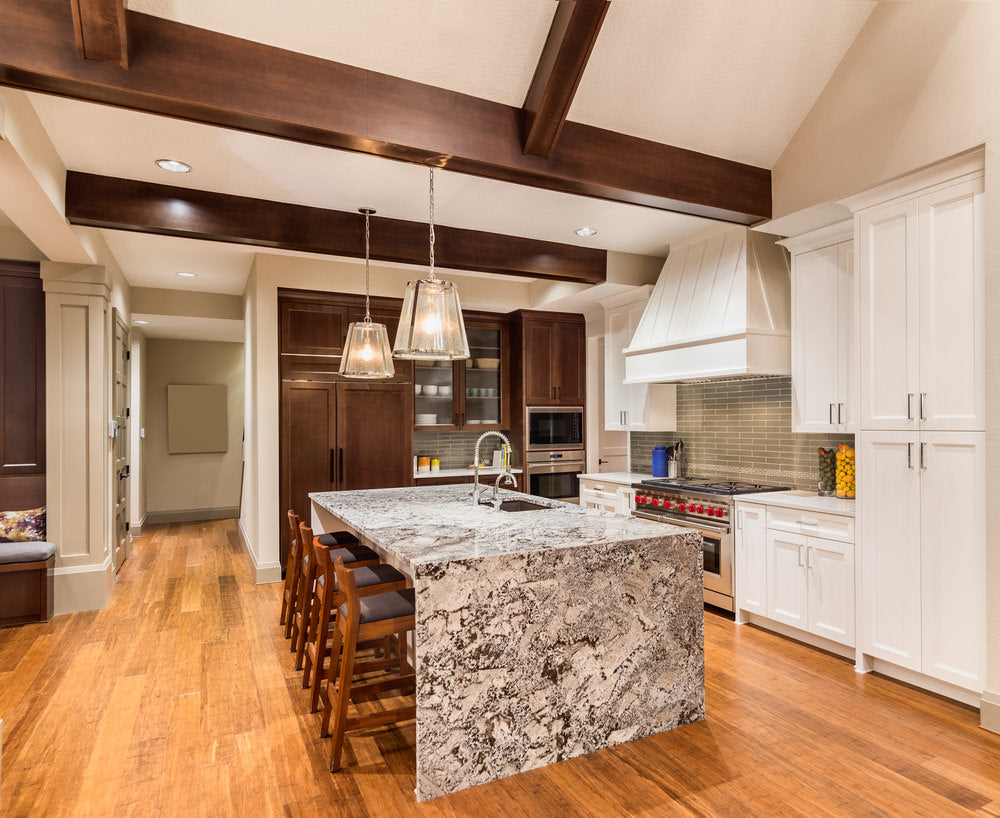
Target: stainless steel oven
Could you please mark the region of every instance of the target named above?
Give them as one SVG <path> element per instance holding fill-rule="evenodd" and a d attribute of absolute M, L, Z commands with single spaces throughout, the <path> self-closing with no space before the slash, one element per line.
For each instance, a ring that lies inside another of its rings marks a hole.
<path fill-rule="evenodd" d="M 648 480 L 635 484 L 633 516 L 673 524 L 695 530 L 701 535 L 704 566 L 704 602 L 731 611 L 735 611 L 734 582 L 735 537 L 732 530 L 733 506 L 732 496 L 749 493 L 787 490 L 787 487 L 735 482 L 716 482 L 700 478 L 670 478 Z"/>
<path fill-rule="evenodd" d="M 526 447 L 527 451 L 537 451 L 544 452 L 564 450 L 569 451 L 583 449 L 585 445 L 584 436 L 584 411 L 582 407 L 527 407 L 525 425 Z"/>
<path fill-rule="evenodd" d="M 585 471 L 586 465 L 585 452 L 582 448 L 574 450 L 542 451 L 527 451 L 524 473 L 525 491 L 533 495 L 575 503 L 579 503 L 579 475 Z"/>

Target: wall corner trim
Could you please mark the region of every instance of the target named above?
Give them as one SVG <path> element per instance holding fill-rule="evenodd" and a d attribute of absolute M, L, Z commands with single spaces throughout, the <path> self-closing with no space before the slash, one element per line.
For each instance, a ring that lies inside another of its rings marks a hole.
<path fill-rule="evenodd" d="M 249 560 L 256 584 L 263 584 L 282 581 L 282 567 L 279 562 L 267 563 L 258 563 L 257 559 L 249 545 L 249 539 L 246 534 L 243 527 L 242 521 L 239 522 L 238 529 L 243 546 Z"/>
<path fill-rule="evenodd" d="M 988 690 L 984 691 L 980 701 L 980 726 L 995 733 L 1000 733 L 1000 692 L 995 692 Z"/>

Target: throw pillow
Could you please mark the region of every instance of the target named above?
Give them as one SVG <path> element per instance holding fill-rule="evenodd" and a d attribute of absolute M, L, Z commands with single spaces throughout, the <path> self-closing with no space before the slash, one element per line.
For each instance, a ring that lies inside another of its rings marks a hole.
<path fill-rule="evenodd" d="M 36 509 L 18 511 L 0 512 L 0 542 L 45 541 L 46 535 L 45 525 L 46 519 L 46 510 L 44 506 Z"/>

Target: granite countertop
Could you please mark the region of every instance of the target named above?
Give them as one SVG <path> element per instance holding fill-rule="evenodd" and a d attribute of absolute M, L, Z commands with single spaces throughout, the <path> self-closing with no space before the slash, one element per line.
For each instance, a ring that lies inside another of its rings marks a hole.
<path fill-rule="evenodd" d="M 619 485 L 629 485 L 640 482 L 646 479 L 652 479 L 652 475 L 639 473 L 625 472 L 607 472 L 605 473 L 590 473 L 578 475 L 580 479 L 601 480 Z"/>
<path fill-rule="evenodd" d="M 457 469 L 441 469 L 437 471 L 418 472 L 414 472 L 414 478 L 418 480 L 423 479 L 446 477 L 471 477 L 475 474 L 473 468 L 461 468 Z M 489 476 L 496 476 L 500 474 L 502 470 L 498 468 L 488 467 L 481 467 L 479 471 L 480 477 Z M 521 474 L 523 469 L 517 468 L 512 468 L 511 472 L 515 474 Z"/>
<path fill-rule="evenodd" d="M 820 496 L 814 492 L 798 490 L 740 495 L 733 499 L 767 505 L 772 505 L 854 517 L 856 513 L 855 499 L 843 499 L 832 496 Z"/>
<path fill-rule="evenodd" d="M 414 578 L 433 572 L 435 565 L 509 555 L 585 547 L 594 549 L 614 545 L 652 545 L 674 535 L 691 535 L 690 529 L 581 507 L 577 505 L 501 489 L 501 497 L 508 499 L 522 498 L 547 507 L 544 511 L 498 512 L 487 506 L 471 504 L 468 484 L 310 493 L 310 499 L 376 546 L 391 553 Z M 692 549 L 699 547 L 694 536 L 691 542 Z"/>

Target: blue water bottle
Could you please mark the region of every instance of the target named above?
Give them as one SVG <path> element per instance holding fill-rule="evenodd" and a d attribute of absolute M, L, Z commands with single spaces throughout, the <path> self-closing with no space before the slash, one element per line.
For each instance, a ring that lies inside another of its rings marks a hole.
<path fill-rule="evenodd" d="M 652 451 L 652 473 L 654 477 L 666 477 L 668 468 L 667 463 L 667 454 L 665 446 L 655 446 Z"/>

